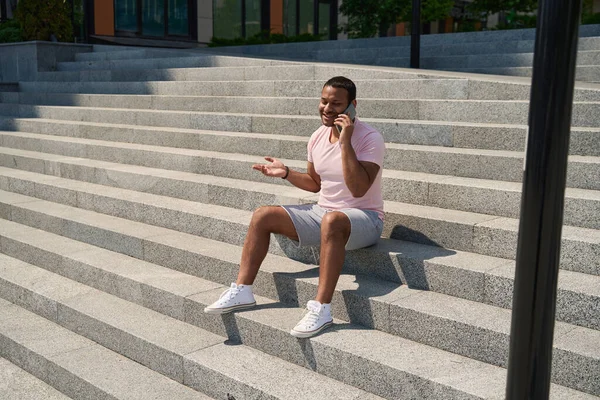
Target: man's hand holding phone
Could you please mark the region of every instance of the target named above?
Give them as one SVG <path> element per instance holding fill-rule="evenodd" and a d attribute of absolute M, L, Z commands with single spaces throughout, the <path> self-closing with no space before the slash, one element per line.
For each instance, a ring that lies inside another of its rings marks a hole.
<path fill-rule="evenodd" d="M 356 115 L 356 111 L 352 102 L 348 107 L 343 114 L 338 115 L 334 123 L 340 135 L 339 140 L 350 140 L 354 130 L 354 119 Z"/>

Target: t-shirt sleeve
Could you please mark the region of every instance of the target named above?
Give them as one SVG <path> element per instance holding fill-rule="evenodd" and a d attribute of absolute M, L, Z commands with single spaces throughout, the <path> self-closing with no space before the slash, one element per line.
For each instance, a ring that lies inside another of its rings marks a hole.
<path fill-rule="evenodd" d="M 375 163 L 381 168 L 383 166 L 385 147 L 384 139 L 380 133 L 376 131 L 372 131 L 366 135 L 359 143 L 355 151 L 358 161 L 363 161 Z"/>

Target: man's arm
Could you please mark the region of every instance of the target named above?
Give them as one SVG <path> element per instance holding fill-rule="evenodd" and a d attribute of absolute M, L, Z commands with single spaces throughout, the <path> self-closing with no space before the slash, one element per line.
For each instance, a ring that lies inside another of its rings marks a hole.
<path fill-rule="evenodd" d="M 354 125 L 351 119 L 346 114 L 341 114 L 335 121 L 343 127 L 339 137 L 339 144 L 341 149 L 344 180 L 353 197 L 358 198 L 364 196 L 373 184 L 376 178 L 380 168 L 376 163 L 364 161 L 359 161 L 353 148 L 351 143 L 351 139 L 354 129 Z"/>
<path fill-rule="evenodd" d="M 315 193 L 319 192 L 321 188 L 321 184 L 320 177 L 314 169 L 313 163 L 307 161 L 307 173 L 301 173 L 290 169 L 288 176 L 286 179 L 295 186 L 301 189 Z"/>
<path fill-rule="evenodd" d="M 266 176 L 283 178 L 283 177 L 295 186 L 301 189 L 315 193 L 319 192 L 321 188 L 320 183 L 320 177 L 314 169 L 314 164 L 308 161 L 307 169 L 307 173 L 303 173 L 291 170 L 280 161 L 271 157 L 264 157 L 270 164 L 257 164 L 253 165 L 253 169 L 260 171 Z"/>
<path fill-rule="evenodd" d="M 352 195 L 356 198 L 363 197 L 374 183 L 380 168 L 377 164 L 365 161 L 358 161 L 354 150 L 349 142 L 345 143 L 340 141 L 340 145 L 342 153 L 343 174 L 345 182 Z"/>

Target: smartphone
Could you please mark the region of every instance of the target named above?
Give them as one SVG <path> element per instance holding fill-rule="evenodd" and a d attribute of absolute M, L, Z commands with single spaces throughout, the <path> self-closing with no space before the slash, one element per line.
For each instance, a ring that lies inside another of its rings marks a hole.
<path fill-rule="evenodd" d="M 348 107 L 344 110 L 343 114 L 345 114 L 349 116 L 351 120 L 354 120 L 356 116 L 356 110 L 353 104 L 351 102 Z M 341 133 L 342 129 L 343 129 L 342 126 L 338 125 L 335 125 L 339 133 Z"/>

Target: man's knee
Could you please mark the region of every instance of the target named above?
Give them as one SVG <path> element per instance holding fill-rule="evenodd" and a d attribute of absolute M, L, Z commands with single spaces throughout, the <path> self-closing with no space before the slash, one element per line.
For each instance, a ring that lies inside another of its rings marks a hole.
<path fill-rule="evenodd" d="M 341 238 L 345 240 L 349 238 L 351 230 L 351 224 L 349 219 L 347 215 L 341 212 L 327 212 L 323 218 L 321 225 L 321 234 L 322 240 L 326 240 L 334 238 Z"/>
<path fill-rule="evenodd" d="M 280 208 L 281 207 L 266 206 L 262 206 L 254 211 L 252 218 L 251 224 L 263 229 L 272 229 L 274 225 L 277 221 L 279 217 L 278 213 Z"/>

